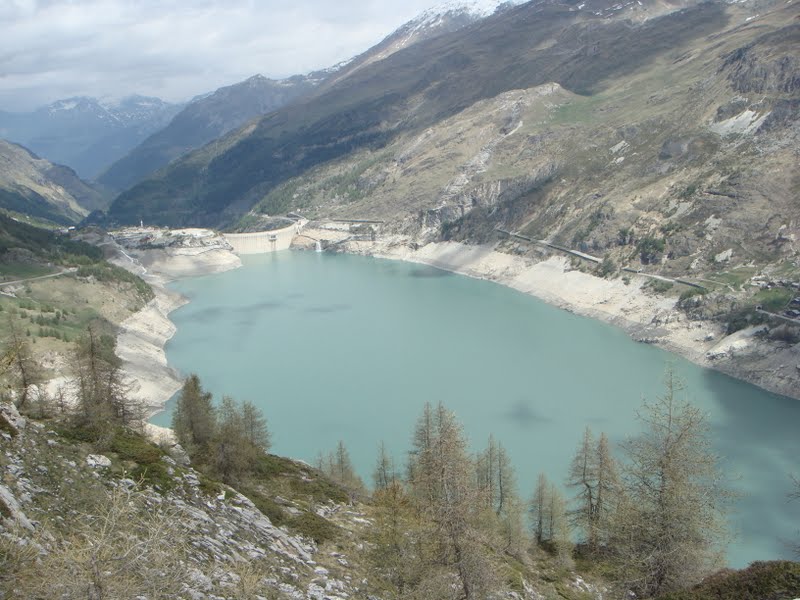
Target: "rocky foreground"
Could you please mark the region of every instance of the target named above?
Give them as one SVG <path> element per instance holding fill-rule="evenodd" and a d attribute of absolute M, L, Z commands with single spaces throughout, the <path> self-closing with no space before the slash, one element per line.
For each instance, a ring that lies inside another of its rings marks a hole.
<path fill-rule="evenodd" d="M 130 519 L 132 528 L 120 534 L 136 536 L 151 549 L 150 560 L 162 559 L 163 563 L 146 565 L 163 590 L 156 597 L 166 597 L 171 592 L 186 598 L 252 597 L 333 599 L 348 598 L 358 593 L 362 582 L 354 580 L 348 566 L 348 555 L 329 548 L 322 550 L 313 540 L 276 527 L 248 498 L 230 488 L 209 482 L 203 475 L 152 447 L 166 476 L 155 485 L 130 472 L 137 467 L 132 455 L 122 451 L 94 454 L 86 446 L 67 439 L 45 424 L 24 419 L 11 405 L 0 407 L 0 460 L 5 474 L 0 490 L 0 544 L 6 552 L 16 547 L 30 549 L 44 565 L 58 567 L 62 560 L 75 560 L 73 577 L 79 581 L 83 570 L 91 570 L 90 556 L 72 555 L 60 543 L 80 544 L 81 535 L 100 538 L 92 541 L 99 553 L 113 552 L 122 541 L 103 537 L 94 525 L 103 514 L 109 519 Z M 313 507 L 317 514 L 356 537 L 369 523 L 357 507 L 322 501 Z M 17 597 L 28 597 L 43 581 L 29 581 L 37 567 L 19 562 L 18 566 Z M 69 594 L 74 581 L 48 582 L 54 598 L 58 589 Z M 104 566 L 108 589 L 115 590 L 116 568 Z M 300 464 L 294 464 L 300 477 L 312 478 L 311 469 Z M 299 512 L 309 507 L 299 508 L 286 501 L 286 510 Z M 257 584 L 260 594 L 248 594 Z"/>
<path fill-rule="evenodd" d="M 271 599 L 344 600 L 350 598 L 378 600 L 393 597 L 370 572 L 369 561 L 374 514 L 368 499 L 361 502 L 306 464 L 269 455 L 270 472 L 245 493 L 212 480 L 191 467 L 179 447 L 164 451 L 133 432 L 116 431 L 103 452 L 57 422 L 36 422 L 22 417 L 13 406 L 0 403 L 0 466 L 4 475 L 0 487 L 0 598 L 87 598 L 104 598 Z M 568 598 L 601 599 L 606 591 L 543 557 L 542 562 L 514 585 L 497 591 L 493 599 L 539 600 L 566 593 Z"/>

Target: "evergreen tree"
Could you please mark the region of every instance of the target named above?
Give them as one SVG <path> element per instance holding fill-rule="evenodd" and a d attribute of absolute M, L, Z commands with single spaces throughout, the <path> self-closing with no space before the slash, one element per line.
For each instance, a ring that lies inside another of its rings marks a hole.
<path fill-rule="evenodd" d="M 215 431 L 216 423 L 216 416 L 211 393 L 204 391 L 196 374 L 192 374 L 185 380 L 172 415 L 172 428 L 178 441 L 193 458 L 207 450 Z"/>
<path fill-rule="evenodd" d="M 334 450 L 326 455 L 320 454 L 317 460 L 317 466 L 324 473 L 338 483 L 353 492 L 362 493 L 365 489 L 364 483 L 356 473 L 351 460 L 349 453 L 344 442 L 340 440 Z"/>
<path fill-rule="evenodd" d="M 598 542 L 604 544 L 608 543 L 611 524 L 622 493 L 617 463 L 611 453 L 608 439 L 605 433 L 601 433 L 596 452 L 596 485 L 594 519 L 594 525 Z"/>
<path fill-rule="evenodd" d="M 379 447 L 379 454 L 376 463 L 375 469 L 373 473 L 373 478 L 376 490 L 383 490 L 396 483 L 397 479 L 394 463 L 394 461 L 387 451 L 384 443 L 382 440 Z"/>
<path fill-rule="evenodd" d="M 567 482 L 567 486 L 571 488 L 577 488 L 577 492 L 573 499 L 575 508 L 569 511 L 570 520 L 573 525 L 583 530 L 588 546 L 593 549 L 597 546 L 596 516 L 597 504 L 596 500 L 597 474 L 593 438 L 590 428 L 586 427 L 583 434 L 581 444 L 572 461 Z"/>
<path fill-rule="evenodd" d="M 540 545 L 545 541 L 550 539 L 550 531 L 546 528 L 549 523 L 547 516 L 548 498 L 548 492 L 551 487 L 547 478 L 542 472 L 537 477 L 537 483 L 530 504 L 529 512 L 532 528 L 536 542 Z"/>
<path fill-rule="evenodd" d="M 252 440 L 245 425 L 244 410 L 230 396 L 224 396 L 216 415 L 216 424 L 215 431 L 210 444 L 210 457 L 214 471 L 226 483 L 233 484 L 239 482 L 243 476 L 254 468 L 258 459 L 263 453 L 263 448 Z"/>
<path fill-rule="evenodd" d="M 572 547 L 571 538 L 571 530 L 566 511 L 566 503 L 563 496 L 558 488 L 550 482 L 544 474 L 540 473 L 538 477 L 534 493 L 530 503 L 529 513 L 533 532 L 538 545 L 549 546 L 555 549 L 559 555 L 567 558 L 571 552 Z"/>
<path fill-rule="evenodd" d="M 627 458 L 623 471 L 626 495 L 615 518 L 612 544 L 628 586 L 639 596 L 650 597 L 692 585 L 721 564 L 725 534 L 724 508 L 728 493 L 723 489 L 715 455 L 711 448 L 706 416 L 698 409 L 675 397 L 684 388 L 671 370 L 666 376 L 666 392 L 653 403 L 645 403 L 638 417 L 644 427 L 643 434 L 625 443 L 623 447 Z"/>
<path fill-rule="evenodd" d="M 435 410 L 427 404 L 415 430 L 414 445 L 410 460 L 411 488 L 422 516 L 434 524 L 433 541 L 438 549 L 439 564 L 453 567 L 458 575 L 463 597 L 467 599 L 483 597 L 493 584 L 494 570 L 484 551 L 485 540 L 479 528 L 480 506 L 479 495 L 474 476 L 475 466 L 467 454 L 467 445 L 462 428 L 452 413 L 440 403 Z"/>
<path fill-rule="evenodd" d="M 14 402 L 19 410 L 24 410 L 31 399 L 44 381 L 44 374 L 33 356 L 29 341 L 22 335 L 14 322 L 8 319 L 9 335 L 4 348 L 2 358 L 2 363 L 4 367 L 4 373 L 7 377 L 9 386 L 13 394 Z"/>
<path fill-rule="evenodd" d="M 241 413 L 243 433 L 246 439 L 255 446 L 265 452 L 269 450 L 271 446 L 271 435 L 268 428 L 267 421 L 259 409 L 252 403 L 248 401 L 244 401 L 241 406 Z"/>
<path fill-rule="evenodd" d="M 71 363 L 73 379 L 73 386 L 76 392 L 77 404 L 76 418 L 81 425 L 92 427 L 101 432 L 109 422 L 125 425 L 140 423 L 144 416 L 144 406 L 130 397 L 131 386 L 124 381 L 122 373 L 122 362 L 115 352 L 116 339 L 111 336 L 97 334 L 93 327 L 89 326 L 86 334 L 77 341 Z"/>
<path fill-rule="evenodd" d="M 507 452 L 502 443 L 496 442 L 494 436 L 490 435 L 486 450 L 478 454 L 476 461 L 476 475 L 480 500 L 493 515 L 493 528 L 499 533 L 503 551 L 518 555 L 523 552 L 524 543 L 523 524 L 523 509 L 517 492 L 516 477 Z"/>
<path fill-rule="evenodd" d="M 547 508 L 548 528 L 550 536 L 550 541 L 554 549 L 557 556 L 562 564 L 571 565 L 571 557 L 573 546 L 571 535 L 571 529 L 566 512 L 566 502 L 560 490 L 554 485 L 550 485 L 547 495 Z"/>
<path fill-rule="evenodd" d="M 615 497 L 619 489 L 619 482 L 616 464 L 610 452 L 607 436 L 603 433 L 596 445 L 591 430 L 587 427 L 584 432 L 581 443 L 571 463 L 567 486 L 577 490 L 573 500 L 574 508 L 569 511 L 571 525 L 583 531 L 585 541 L 590 551 L 596 551 L 601 543 L 607 543 L 608 528 Z"/>
<path fill-rule="evenodd" d="M 400 482 L 394 480 L 377 490 L 374 496 L 374 502 L 376 509 L 375 524 L 371 531 L 370 540 L 373 546 L 369 553 L 370 562 L 380 578 L 390 585 L 398 598 L 403 598 L 417 586 L 425 577 L 426 572 L 430 566 L 428 552 L 423 543 L 424 535 L 422 530 L 423 526 L 414 508 L 412 501 L 405 492 Z"/>

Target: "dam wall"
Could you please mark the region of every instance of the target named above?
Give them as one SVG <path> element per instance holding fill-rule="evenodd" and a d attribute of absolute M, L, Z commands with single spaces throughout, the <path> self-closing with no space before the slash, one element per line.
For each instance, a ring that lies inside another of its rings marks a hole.
<path fill-rule="evenodd" d="M 293 239 L 301 230 L 307 221 L 303 220 L 281 229 L 268 231 L 245 233 L 224 233 L 224 238 L 231 245 L 234 252 L 239 255 L 266 253 L 289 249 Z"/>

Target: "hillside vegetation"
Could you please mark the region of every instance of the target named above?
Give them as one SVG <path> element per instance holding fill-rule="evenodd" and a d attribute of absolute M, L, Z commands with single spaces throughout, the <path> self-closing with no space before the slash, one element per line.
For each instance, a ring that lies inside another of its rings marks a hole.
<path fill-rule="evenodd" d="M 124 190 L 146 178 L 175 159 L 216 139 L 252 119 L 276 109 L 314 89 L 318 81 L 311 77 L 298 76 L 284 80 L 276 81 L 257 75 L 241 83 L 221 88 L 206 97 L 197 99 L 184 108 L 164 127 L 151 135 L 99 175 L 98 181 L 116 190 Z"/>
<path fill-rule="evenodd" d="M 74 225 L 88 215 L 92 210 L 107 208 L 108 202 L 101 192 L 90 184 L 81 180 L 73 170 L 64 166 L 54 164 L 37 156 L 21 146 L 0 140 L 0 208 L 12 213 L 24 219 L 51 225 Z"/>
<path fill-rule="evenodd" d="M 30 344 L 31 356 L 41 369 L 40 381 L 63 376 L 67 357 L 76 342 L 91 325 L 99 335 L 115 336 L 119 324 L 153 298 L 153 292 L 149 285 L 133 274 L 106 261 L 101 248 L 66 235 L 31 226 L 0 213 L 0 339 L 4 341 L 14 338 Z"/>
<path fill-rule="evenodd" d="M 172 420 L 180 446 L 166 440 L 156 446 L 142 435 L 135 404 L 126 397 L 112 349 L 89 331 L 75 351 L 72 374 L 77 390 L 73 403 L 14 401 L 39 420 L 23 420 L 13 404 L 0 403 L 0 464 L 8 474 L 0 485 L 0 598 L 83 598 L 180 598 L 437 599 L 581 600 L 632 597 L 668 600 L 786 600 L 800 592 L 800 562 L 755 563 L 743 571 L 718 570 L 721 532 L 714 528 L 726 502 L 701 413 L 680 399 L 681 389 L 670 375 L 664 395 L 642 407 L 642 432 L 625 445 L 626 460 L 618 464 L 604 435 L 597 440 L 587 428 L 565 480 L 573 495 L 568 499 L 542 476 L 530 501 L 521 499 L 503 443 L 490 437 L 485 449 L 472 456 L 458 419 L 441 404 L 424 408 L 411 435 L 411 450 L 404 469 L 381 447 L 377 452 L 371 493 L 353 470 L 343 441 L 315 467 L 268 454 L 270 436 L 264 417 L 253 406 L 226 398 L 214 403 L 195 375 L 187 378 Z"/>

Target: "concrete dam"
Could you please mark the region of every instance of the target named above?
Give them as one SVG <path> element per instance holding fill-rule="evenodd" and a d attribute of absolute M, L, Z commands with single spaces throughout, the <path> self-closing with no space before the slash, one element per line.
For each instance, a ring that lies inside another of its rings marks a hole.
<path fill-rule="evenodd" d="M 269 231 L 245 233 L 224 233 L 224 238 L 232 247 L 234 252 L 239 255 L 266 253 L 289 249 L 294 238 L 302 229 L 308 221 L 304 219 L 283 228 Z"/>

